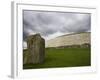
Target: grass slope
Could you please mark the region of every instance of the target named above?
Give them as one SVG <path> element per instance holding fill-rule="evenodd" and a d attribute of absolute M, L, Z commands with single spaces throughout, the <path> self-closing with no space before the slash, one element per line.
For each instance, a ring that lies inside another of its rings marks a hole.
<path fill-rule="evenodd" d="M 84 66 L 90 66 L 91 64 L 90 48 L 66 48 L 62 49 L 50 48 L 46 48 L 45 61 L 43 64 L 27 64 L 23 65 L 24 70 L 25 69 L 29 69 L 44 68 L 48 68 L 63 67 L 69 67 Z M 28 50 L 24 51 L 24 54 L 28 52 L 26 51 Z"/>

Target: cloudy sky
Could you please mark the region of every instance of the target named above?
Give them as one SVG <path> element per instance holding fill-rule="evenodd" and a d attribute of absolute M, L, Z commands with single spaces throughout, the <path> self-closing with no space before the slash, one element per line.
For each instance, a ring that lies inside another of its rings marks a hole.
<path fill-rule="evenodd" d="M 56 37 L 59 36 L 66 34 L 81 32 L 90 32 L 91 24 L 91 14 L 81 13 L 61 12 L 50 12 L 38 11 L 34 11 L 24 10 L 23 13 L 23 32 L 24 48 L 26 44 L 25 42 L 25 38 L 26 40 L 27 36 L 38 33 L 40 33 L 43 38 L 45 38 L 45 40 L 48 40 Z"/>

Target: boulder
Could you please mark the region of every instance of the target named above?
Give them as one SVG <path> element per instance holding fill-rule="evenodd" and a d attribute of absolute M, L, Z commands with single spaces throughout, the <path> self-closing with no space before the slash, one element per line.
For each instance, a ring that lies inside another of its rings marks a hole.
<path fill-rule="evenodd" d="M 39 35 L 41 34 L 34 34 L 36 35 L 32 35 L 27 38 L 27 44 L 28 52 L 29 56 L 28 54 L 28 59 L 23 63 L 26 64 L 33 63 L 31 64 L 43 63 L 44 62 L 45 54 L 45 40 Z"/>

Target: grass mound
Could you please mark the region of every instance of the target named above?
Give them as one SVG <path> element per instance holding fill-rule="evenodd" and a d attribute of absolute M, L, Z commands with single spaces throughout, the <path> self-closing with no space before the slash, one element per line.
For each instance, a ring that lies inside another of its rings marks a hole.
<path fill-rule="evenodd" d="M 59 49 L 55 48 L 46 48 L 45 51 L 45 62 L 42 64 L 24 64 L 23 67 L 25 69 L 29 69 L 44 68 L 49 68 L 64 67 L 74 67 L 79 66 L 77 67 L 82 66 L 90 66 L 91 64 L 91 59 L 90 48 L 62 48 L 64 49 L 57 48 Z M 22 51 L 24 52 L 24 57 L 27 53 L 28 55 L 27 50 Z"/>

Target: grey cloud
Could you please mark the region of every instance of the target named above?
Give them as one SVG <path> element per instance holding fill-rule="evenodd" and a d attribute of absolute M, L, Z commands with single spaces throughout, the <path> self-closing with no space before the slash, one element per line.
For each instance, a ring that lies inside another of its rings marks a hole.
<path fill-rule="evenodd" d="M 23 11 L 23 23 L 24 27 L 23 25 L 24 29 L 23 35 L 24 41 L 26 37 L 31 33 L 39 33 L 43 36 L 45 37 L 49 37 L 49 35 L 51 35 L 57 32 L 65 33 L 78 32 L 83 32 L 90 31 L 91 23 L 91 16 L 90 14 L 74 13 L 66 13 L 54 12 L 50 12 L 34 11 L 30 11 L 27 10 Z"/>

